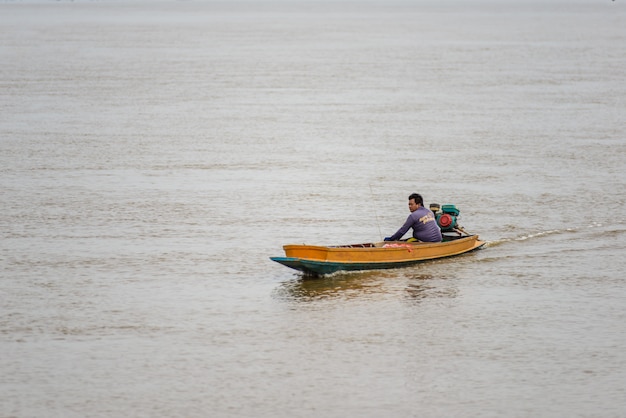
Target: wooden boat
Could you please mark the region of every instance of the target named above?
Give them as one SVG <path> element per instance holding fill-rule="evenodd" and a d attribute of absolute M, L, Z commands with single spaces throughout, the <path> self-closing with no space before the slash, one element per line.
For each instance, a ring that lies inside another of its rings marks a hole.
<path fill-rule="evenodd" d="M 385 269 L 409 266 L 424 261 L 460 255 L 480 248 L 486 243 L 479 240 L 479 236 L 469 234 L 461 229 L 455 229 L 443 233 L 443 241 L 436 243 L 400 241 L 387 241 L 372 243 L 355 244 L 331 246 L 297 245 L 284 245 L 285 257 L 271 257 L 270 259 L 281 264 L 304 273 L 315 276 L 342 271 Z"/>

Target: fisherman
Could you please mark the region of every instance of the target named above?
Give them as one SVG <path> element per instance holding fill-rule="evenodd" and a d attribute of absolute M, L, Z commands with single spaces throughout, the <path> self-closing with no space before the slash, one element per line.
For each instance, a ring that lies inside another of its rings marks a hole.
<path fill-rule="evenodd" d="M 436 242 L 442 242 L 442 236 L 441 231 L 436 221 L 435 216 L 431 210 L 423 206 L 423 199 L 420 194 L 414 193 L 409 196 L 408 208 L 411 212 L 403 226 L 392 236 L 384 238 L 385 241 L 395 241 L 400 240 L 409 229 L 413 228 L 413 238 L 409 238 L 409 241 Z"/>

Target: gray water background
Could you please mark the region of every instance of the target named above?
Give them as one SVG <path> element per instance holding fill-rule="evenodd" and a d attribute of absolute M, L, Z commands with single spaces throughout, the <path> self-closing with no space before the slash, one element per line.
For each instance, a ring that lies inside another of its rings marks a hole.
<path fill-rule="evenodd" d="M 626 416 L 626 227 L 624 214 L 626 167 L 626 1 L 378 1 L 0 2 L 0 417 L 116 417 L 120 416 L 271 417 Z M 341 274 L 310 281 L 269 260 L 287 243 L 334 244 L 376 241 L 394 232 L 407 217 L 406 197 L 416 190 L 427 202 L 454 203 L 461 209 L 461 224 L 489 242 L 484 251 L 398 270 Z"/>

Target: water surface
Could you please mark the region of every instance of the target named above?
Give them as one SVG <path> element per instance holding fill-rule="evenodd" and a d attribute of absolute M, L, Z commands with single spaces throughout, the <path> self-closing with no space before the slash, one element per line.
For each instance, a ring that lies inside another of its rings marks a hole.
<path fill-rule="evenodd" d="M 626 28 L 624 2 L 471 2 L 3 2 L 0 7 L 2 33 L 0 79 L 0 260 L 0 416 L 61 416 L 377 417 L 384 416 L 621 416 L 626 396 L 625 190 Z M 457 204 L 463 225 L 489 242 L 484 251 L 398 270 L 339 274 L 311 281 L 269 260 L 287 243 L 334 244 L 375 241 L 394 232 L 407 217 L 406 198 L 411 192 L 423 193 L 427 202 Z"/>

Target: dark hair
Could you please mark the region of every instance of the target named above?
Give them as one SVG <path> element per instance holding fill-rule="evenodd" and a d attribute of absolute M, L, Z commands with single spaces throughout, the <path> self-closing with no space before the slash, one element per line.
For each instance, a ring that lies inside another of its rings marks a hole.
<path fill-rule="evenodd" d="M 412 199 L 418 204 L 422 206 L 424 205 L 422 196 L 420 194 L 414 193 L 410 195 L 408 199 L 410 200 Z"/>

